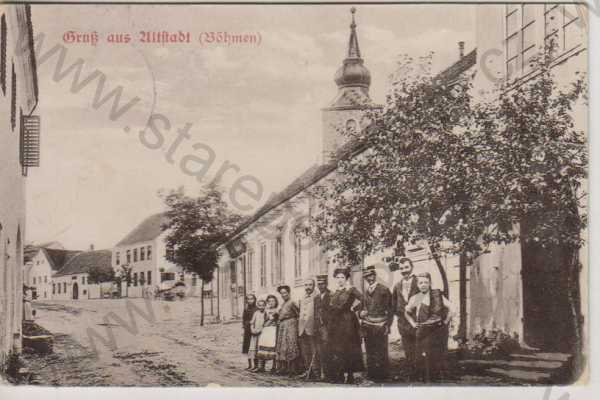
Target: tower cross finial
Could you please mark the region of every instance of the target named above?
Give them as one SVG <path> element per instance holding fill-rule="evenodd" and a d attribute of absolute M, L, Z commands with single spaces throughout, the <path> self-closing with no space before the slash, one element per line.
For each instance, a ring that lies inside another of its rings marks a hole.
<path fill-rule="evenodd" d="M 352 17 L 352 21 L 350 26 L 351 30 L 349 41 L 348 50 L 348 58 L 360 58 L 360 50 L 358 44 L 356 29 L 356 25 L 355 18 L 356 8 L 352 7 L 350 10 Z"/>

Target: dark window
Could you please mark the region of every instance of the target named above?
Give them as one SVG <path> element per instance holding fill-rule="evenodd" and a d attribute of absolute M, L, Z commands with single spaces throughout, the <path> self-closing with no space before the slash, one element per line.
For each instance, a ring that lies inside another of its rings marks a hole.
<path fill-rule="evenodd" d="M 145 274 L 142 270 L 142 272 L 140 272 L 140 276 L 139 281 L 140 285 L 142 285 L 143 286 L 145 282 Z"/>
<path fill-rule="evenodd" d="M 118 252 L 116 252 L 116 265 L 120 265 L 120 253 Z"/>
<path fill-rule="evenodd" d="M 67 284 L 65 281 L 63 284 L 63 291 L 66 295 L 67 291 Z"/>
<path fill-rule="evenodd" d="M 147 283 L 148 285 L 152 284 L 152 276 L 151 271 L 147 271 Z"/>
<path fill-rule="evenodd" d="M 137 272 L 135 273 L 133 273 L 133 286 L 137 286 L 138 284 L 138 276 Z"/>
<path fill-rule="evenodd" d="M 131 262 L 131 250 L 127 250 L 126 252 L 126 256 L 127 264 L 130 264 Z"/>
<path fill-rule="evenodd" d="M 56 284 L 53 283 L 52 286 L 52 294 L 56 294 Z"/>
<path fill-rule="evenodd" d="M 141 247 L 140 250 L 140 261 L 144 261 L 145 259 L 145 247 Z"/>
<path fill-rule="evenodd" d="M 194 274 L 192 277 L 192 286 L 197 286 L 197 276 Z"/>
<path fill-rule="evenodd" d="M 6 95 L 6 59 L 7 37 L 7 28 L 5 15 L 3 14 L 0 19 L 0 86 L 4 95 Z"/>
<path fill-rule="evenodd" d="M 85 276 L 82 276 L 81 278 L 82 284 L 83 284 L 87 283 L 85 281 Z"/>
<path fill-rule="evenodd" d="M 168 281 L 175 280 L 175 273 L 171 272 L 164 272 L 162 273 L 161 274 L 161 281 Z"/>
<path fill-rule="evenodd" d="M 152 246 L 148 245 L 150 246 L 147 246 L 147 259 L 150 260 L 152 259 Z"/>
<path fill-rule="evenodd" d="M 14 66 L 14 62 L 12 65 L 12 75 L 11 80 L 12 78 L 11 93 L 11 128 L 14 132 L 14 130 L 16 126 L 16 105 L 17 97 L 16 99 L 17 94 L 16 92 L 17 88 L 16 75 Z"/>
<path fill-rule="evenodd" d="M 60 284 L 61 283 L 57 284 L 58 294 L 62 293 L 61 292 L 61 285 Z"/>
<path fill-rule="evenodd" d="M 138 253 L 137 249 L 134 249 L 133 252 L 133 261 L 136 262 L 138 261 Z"/>

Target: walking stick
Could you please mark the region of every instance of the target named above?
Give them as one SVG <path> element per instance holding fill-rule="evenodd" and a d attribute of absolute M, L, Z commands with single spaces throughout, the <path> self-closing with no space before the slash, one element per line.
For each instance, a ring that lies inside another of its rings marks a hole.
<path fill-rule="evenodd" d="M 306 374 L 305 380 L 308 381 L 310 377 L 313 368 L 315 357 L 315 352 L 313 351 L 310 364 Z"/>

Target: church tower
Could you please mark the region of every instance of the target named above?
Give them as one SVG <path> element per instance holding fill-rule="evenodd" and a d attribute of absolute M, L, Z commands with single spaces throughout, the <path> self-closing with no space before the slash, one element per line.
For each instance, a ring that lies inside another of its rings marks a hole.
<path fill-rule="evenodd" d="M 322 162 L 325 163 L 331 160 L 331 155 L 348 140 L 348 136 L 343 134 L 344 130 L 358 131 L 365 128 L 369 123 L 365 118 L 365 110 L 375 108 L 382 108 L 373 103 L 369 95 L 369 89 L 371 81 L 370 72 L 364 65 L 359 46 L 355 18 L 356 10 L 353 6 L 351 10 L 352 20 L 350 27 L 350 34 L 346 58 L 343 60 L 343 64 L 337 71 L 334 79 L 338 89 L 338 93 L 330 105 L 322 110 Z"/>

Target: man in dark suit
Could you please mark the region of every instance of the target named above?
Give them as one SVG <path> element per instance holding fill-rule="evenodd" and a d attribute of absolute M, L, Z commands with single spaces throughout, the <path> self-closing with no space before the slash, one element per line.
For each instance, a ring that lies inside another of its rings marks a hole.
<path fill-rule="evenodd" d="M 388 377 L 389 371 L 389 366 L 388 337 L 393 319 L 392 296 L 388 287 L 378 282 L 377 281 L 375 266 L 368 266 L 363 272 L 363 277 L 368 285 L 363 294 L 363 299 L 361 307 L 360 316 L 367 357 L 367 376 L 371 379 L 377 382 L 383 381 Z"/>
<path fill-rule="evenodd" d="M 316 279 L 319 292 L 314 301 L 315 315 L 315 322 L 317 334 L 317 350 L 321 371 L 318 371 L 317 375 L 323 379 L 328 380 L 332 379 L 330 355 L 328 349 L 328 328 L 330 296 L 331 294 L 328 288 L 328 275 L 317 275 Z"/>
<path fill-rule="evenodd" d="M 413 272 L 413 265 L 411 260 L 407 258 L 401 258 L 398 263 L 397 267 L 401 273 L 402 279 L 394 285 L 392 296 L 392 301 L 394 313 L 397 317 L 398 330 L 402 340 L 402 345 L 407 359 L 407 363 L 411 369 L 411 376 L 416 357 L 415 351 L 416 343 L 416 329 L 406 320 L 405 313 L 405 309 L 408 304 L 410 298 L 419 291 L 417 284 L 417 279 Z"/>

